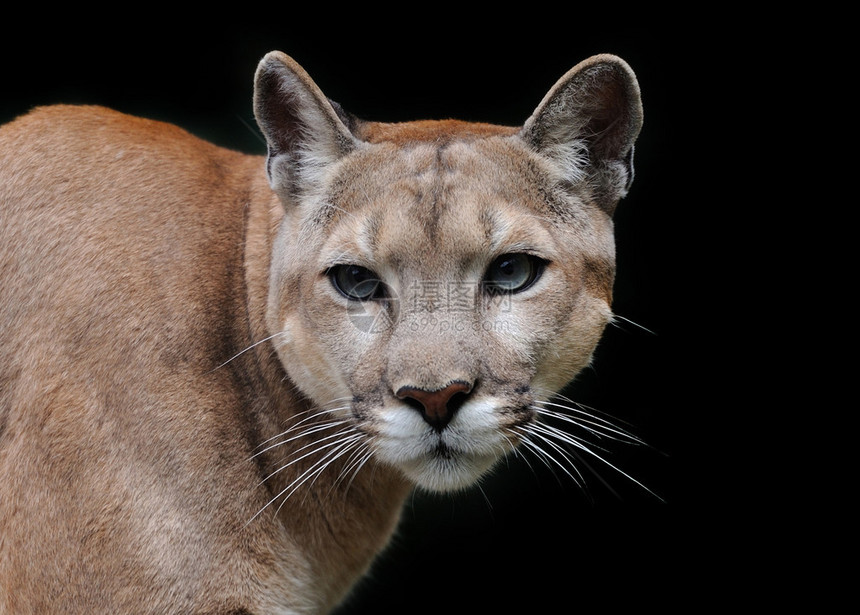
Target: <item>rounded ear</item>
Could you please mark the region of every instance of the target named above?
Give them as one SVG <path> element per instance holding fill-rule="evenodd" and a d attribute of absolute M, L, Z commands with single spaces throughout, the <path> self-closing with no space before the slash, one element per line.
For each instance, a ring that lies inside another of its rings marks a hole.
<path fill-rule="evenodd" d="M 577 65 L 562 77 L 547 94 L 530 118 L 526 121 L 520 134 L 529 145 L 555 162 L 567 180 L 576 183 L 586 180 L 592 185 L 598 205 L 608 213 L 612 214 L 619 199 L 626 194 L 633 179 L 633 148 L 643 122 L 643 113 L 638 82 L 632 70 L 624 60 L 612 55 L 605 54 L 591 57 Z"/>
<path fill-rule="evenodd" d="M 301 190 L 315 185 L 329 165 L 348 153 L 355 147 L 357 140 L 344 123 L 339 106 L 328 100 L 306 72 L 292 58 L 281 52 L 274 51 L 267 54 L 259 63 L 255 76 L 254 111 L 257 122 L 266 140 L 268 148 L 267 171 L 271 187 L 284 198 L 295 196 Z"/>

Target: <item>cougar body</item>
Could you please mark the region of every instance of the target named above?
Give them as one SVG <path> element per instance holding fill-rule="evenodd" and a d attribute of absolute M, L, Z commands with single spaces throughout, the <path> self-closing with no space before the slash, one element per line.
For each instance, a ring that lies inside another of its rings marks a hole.
<path fill-rule="evenodd" d="M 534 432 L 542 407 L 587 364 L 611 313 L 614 256 L 611 213 L 632 180 L 632 149 L 643 118 L 635 76 L 623 61 L 611 55 L 590 58 L 564 75 L 521 128 L 445 120 L 394 124 L 365 123 L 332 104 L 293 59 L 275 51 L 260 62 L 255 81 L 255 114 L 269 146 L 266 158 L 214 147 L 174 126 L 95 107 L 42 107 L 0 128 L 0 613 L 326 613 L 339 604 L 396 528 L 402 501 L 414 487 L 445 491 L 467 487 Z"/>

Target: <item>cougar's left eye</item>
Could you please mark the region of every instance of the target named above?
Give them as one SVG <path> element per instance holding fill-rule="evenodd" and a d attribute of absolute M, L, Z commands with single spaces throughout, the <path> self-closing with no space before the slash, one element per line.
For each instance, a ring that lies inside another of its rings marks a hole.
<path fill-rule="evenodd" d="M 484 288 L 491 293 L 514 293 L 522 291 L 531 286 L 541 275 L 546 265 L 546 261 L 530 254 L 518 253 L 512 253 L 503 255 L 495 259 L 488 269 L 483 280 Z"/>
<path fill-rule="evenodd" d="M 328 270 L 328 275 L 334 287 L 346 298 L 357 301 L 365 301 L 382 298 L 385 294 L 385 287 L 374 272 L 364 267 L 356 265 L 336 265 Z"/>

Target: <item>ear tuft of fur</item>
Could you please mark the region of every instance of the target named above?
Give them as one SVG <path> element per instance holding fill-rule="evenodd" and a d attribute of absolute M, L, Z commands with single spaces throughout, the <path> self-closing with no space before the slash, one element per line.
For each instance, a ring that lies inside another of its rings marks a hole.
<path fill-rule="evenodd" d="M 520 134 L 530 146 L 553 161 L 566 180 L 575 183 L 587 181 L 593 186 L 595 198 L 602 209 L 612 214 L 619 199 L 626 195 L 633 178 L 633 148 L 643 122 L 643 114 L 639 86 L 634 73 L 624 60 L 612 55 L 605 54 L 592 57 L 575 66 L 554 85 L 525 124 Z"/>
<path fill-rule="evenodd" d="M 328 167 L 355 148 L 357 141 L 342 120 L 343 112 L 329 101 L 301 66 L 285 54 L 273 50 L 260 61 L 255 75 L 254 108 L 256 120 L 266 139 L 268 148 L 267 171 L 271 187 L 284 199 L 290 199 L 305 189 L 317 184 Z"/>

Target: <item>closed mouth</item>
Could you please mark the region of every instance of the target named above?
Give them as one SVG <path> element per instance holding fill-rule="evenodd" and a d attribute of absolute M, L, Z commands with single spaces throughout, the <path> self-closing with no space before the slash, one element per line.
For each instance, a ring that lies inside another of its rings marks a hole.
<path fill-rule="evenodd" d="M 436 446 L 431 452 L 431 455 L 436 458 L 450 460 L 454 458 L 456 454 L 447 444 L 440 439 L 439 443 Z"/>

